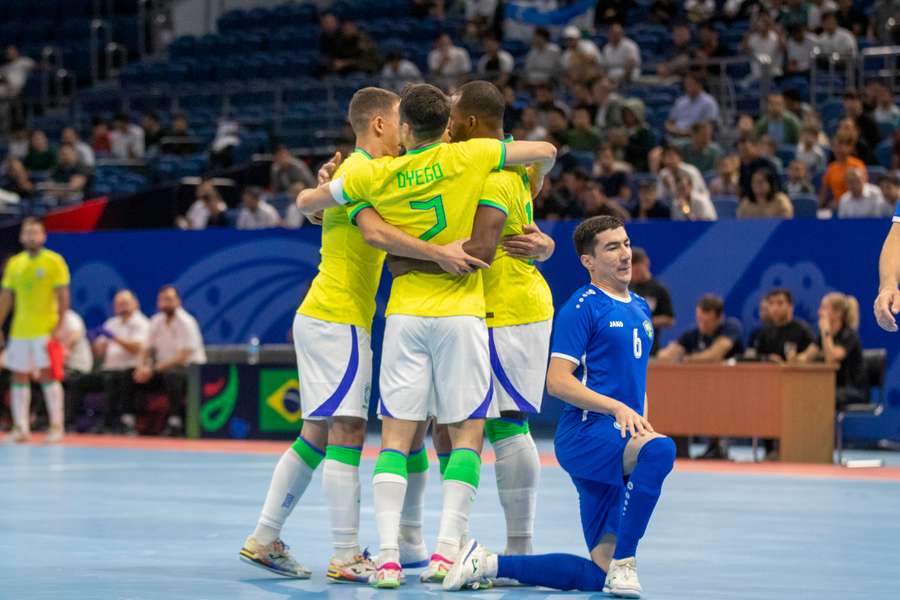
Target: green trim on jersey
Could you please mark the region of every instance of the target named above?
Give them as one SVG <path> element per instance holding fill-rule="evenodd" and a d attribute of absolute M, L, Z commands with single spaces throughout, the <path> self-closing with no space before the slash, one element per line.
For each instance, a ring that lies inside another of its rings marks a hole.
<path fill-rule="evenodd" d="M 362 148 L 358 147 L 355 147 L 354 151 L 355 153 L 359 153 L 366 157 L 367 159 L 372 160 L 373 160 L 373 158 L 367 151 Z"/>
<path fill-rule="evenodd" d="M 498 203 L 486 199 L 482 199 L 477 203 L 481 206 L 487 206 L 498 210 L 504 213 L 507 217 L 509 214 L 508 210 L 503 206 Z"/>
<path fill-rule="evenodd" d="M 349 220 L 351 224 L 356 225 L 356 217 L 363 209 L 372 207 L 372 204 L 368 202 L 360 202 L 349 214 Z"/>
<path fill-rule="evenodd" d="M 406 155 L 412 155 L 417 154 L 428 150 L 437 146 L 444 142 L 438 141 L 421 147 L 415 148 L 411 150 L 407 150 Z"/>

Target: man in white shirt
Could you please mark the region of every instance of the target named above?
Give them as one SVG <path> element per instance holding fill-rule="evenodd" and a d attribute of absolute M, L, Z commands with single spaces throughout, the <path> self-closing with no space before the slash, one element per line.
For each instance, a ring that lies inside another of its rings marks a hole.
<path fill-rule="evenodd" d="M 0 67 L 0 99 L 11 99 L 17 97 L 21 92 L 25 85 L 29 73 L 35 68 L 36 64 L 33 59 L 20 55 L 18 49 L 11 45 L 6 48 L 6 63 Z"/>
<path fill-rule="evenodd" d="M 190 364 L 206 364 L 206 356 L 201 332 L 197 320 L 181 307 L 181 299 L 175 287 L 167 284 L 160 289 L 157 300 L 158 312 L 150 319 L 148 342 L 141 353 L 138 366 L 134 371 L 133 378 L 143 391 L 163 391 L 169 399 L 169 413 L 165 435 L 182 435 L 186 394 L 188 382 L 186 368 Z"/>
<path fill-rule="evenodd" d="M 146 346 L 149 332 L 149 320 L 141 313 L 138 301 L 130 290 L 122 290 L 117 293 L 114 299 L 114 308 L 115 316 L 107 320 L 100 329 L 94 343 L 94 353 L 101 360 L 107 403 L 106 424 L 108 428 L 132 435 L 136 433 L 133 372 L 138 365 L 141 354 Z"/>
<path fill-rule="evenodd" d="M 837 16 L 835 12 L 828 12 L 823 15 L 822 20 L 822 24 L 823 32 L 819 35 L 817 47 L 824 58 L 836 54 L 843 58 L 855 57 L 857 53 L 858 49 L 856 40 L 852 33 L 845 29 L 838 26 Z"/>
<path fill-rule="evenodd" d="M 507 81 L 515 66 L 515 62 L 511 54 L 502 48 L 498 39 L 491 35 L 487 35 L 483 41 L 484 53 L 478 62 L 477 69 L 480 76 L 490 79 L 499 85 L 501 85 Z"/>
<path fill-rule="evenodd" d="M 699 193 L 693 186 L 693 178 L 685 171 L 680 171 L 676 174 L 675 193 L 672 200 L 671 217 L 673 221 L 689 220 L 696 221 L 712 221 L 717 220 L 717 212 L 708 195 Z"/>
<path fill-rule="evenodd" d="M 471 60 L 467 51 L 463 48 L 455 46 L 449 34 L 443 33 L 436 39 L 435 48 L 428 54 L 428 66 L 431 74 L 448 82 L 455 84 L 457 80 L 470 73 L 471 69 Z"/>
<path fill-rule="evenodd" d="M 809 32 L 804 25 L 795 25 L 790 28 L 786 43 L 787 72 L 789 75 L 798 74 L 804 74 L 808 73 L 812 65 L 812 52 L 818 43 L 818 38 L 814 34 Z"/>
<path fill-rule="evenodd" d="M 93 150 L 90 145 L 81 140 L 79 136 L 73 127 L 66 127 L 61 130 L 60 137 L 61 144 L 69 144 L 75 149 L 79 164 L 92 169 L 95 167 L 95 155 Z"/>
<path fill-rule="evenodd" d="M 866 173 L 859 168 L 849 168 L 846 173 L 845 180 L 848 190 L 841 196 L 838 208 L 838 217 L 843 218 L 878 218 L 891 216 L 893 210 L 884 199 L 881 189 L 877 186 L 866 182 Z"/>
<path fill-rule="evenodd" d="M 697 168 L 690 164 L 683 162 L 680 148 L 672 143 L 663 149 L 662 158 L 662 167 L 658 174 L 658 183 L 657 194 L 660 199 L 664 199 L 673 202 L 677 194 L 677 180 L 680 174 L 686 175 L 691 181 L 691 194 L 700 196 L 711 205 L 710 194 L 702 174 Z"/>
<path fill-rule="evenodd" d="M 609 28 L 609 40 L 603 49 L 603 63 L 607 70 L 608 77 L 613 81 L 634 80 L 640 76 L 641 66 L 640 50 L 635 42 L 626 36 L 622 25 L 614 22 Z"/>
<path fill-rule="evenodd" d="M 582 39 L 580 30 L 574 26 L 567 26 L 563 33 L 563 37 L 565 49 L 562 55 L 562 66 L 567 76 L 578 81 L 587 81 L 597 76 L 602 70 L 600 50 L 592 40 Z"/>
<path fill-rule="evenodd" d="M 545 27 L 536 28 L 532 37 L 530 49 L 525 58 L 525 75 L 529 84 L 533 85 L 550 82 L 559 77 L 561 69 L 561 52 L 560 47 L 550 41 L 550 33 Z"/>
<path fill-rule="evenodd" d="M 276 209 L 262 198 L 262 190 L 255 187 L 250 187 L 244 190 L 242 197 L 242 202 L 243 206 L 239 214 L 236 227 L 241 230 L 262 229 L 278 227 L 281 221 L 280 217 Z"/>
<path fill-rule="evenodd" d="M 118 159 L 143 159 L 145 151 L 145 139 L 143 129 L 137 125 L 131 122 L 130 117 L 123 113 L 119 113 L 114 120 L 114 127 L 110 133 L 110 138 L 111 154 Z"/>

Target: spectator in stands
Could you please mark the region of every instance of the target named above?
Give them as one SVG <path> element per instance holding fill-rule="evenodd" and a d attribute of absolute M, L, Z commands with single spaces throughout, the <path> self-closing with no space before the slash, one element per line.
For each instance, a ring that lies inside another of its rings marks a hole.
<path fill-rule="evenodd" d="M 675 316 L 674 309 L 668 289 L 652 276 L 650 260 L 645 250 L 639 247 L 632 247 L 632 276 L 630 289 L 647 301 L 652 313 L 652 321 L 654 332 L 651 356 L 655 356 L 659 349 L 659 340 L 662 330 L 670 328 L 674 325 Z"/>
<path fill-rule="evenodd" d="M 835 54 L 843 60 L 857 56 L 858 51 L 856 39 L 851 32 L 844 28 L 839 26 L 835 12 L 827 12 L 822 15 L 822 31 L 819 35 L 817 47 L 822 57 L 821 59 L 827 67 L 827 62 Z"/>
<path fill-rule="evenodd" d="M 218 120 L 215 135 L 209 146 L 209 170 L 227 169 L 234 165 L 234 151 L 241 144 L 240 135 L 240 123 L 227 117 L 223 117 Z"/>
<path fill-rule="evenodd" d="M 818 128 L 810 126 L 802 126 L 800 140 L 795 151 L 795 158 L 803 162 L 810 173 L 818 173 L 824 171 L 827 165 L 827 160 L 825 150 L 818 142 L 819 136 L 819 132 Z"/>
<path fill-rule="evenodd" d="M 676 193 L 677 173 L 684 173 L 690 177 L 692 193 L 699 194 L 709 200 L 709 192 L 702 174 L 697 168 L 684 162 L 680 149 L 674 145 L 669 145 L 663 148 L 661 157 L 662 167 L 658 173 L 659 185 L 658 192 L 660 198 L 674 200 Z"/>
<path fill-rule="evenodd" d="M 281 220 L 277 210 L 262 197 L 262 190 L 255 187 L 250 187 L 245 189 L 242 195 L 242 207 L 238 217 L 236 227 L 241 230 L 274 228 L 279 226 Z"/>
<path fill-rule="evenodd" d="M 568 138 L 569 128 L 569 123 L 565 111 L 557 107 L 553 107 L 546 112 L 546 120 L 548 135 L 556 136 L 564 145 L 568 146 L 569 142 Z"/>
<path fill-rule="evenodd" d="M 790 164 L 788 170 L 788 179 L 785 185 L 785 190 L 789 197 L 804 195 L 814 195 L 815 189 L 810 179 L 806 163 L 799 159 L 794 159 Z"/>
<path fill-rule="evenodd" d="M 703 22 L 698 27 L 698 46 L 693 55 L 694 62 L 697 63 L 696 67 L 705 71 L 708 77 L 712 78 L 720 76 L 722 72 L 721 66 L 711 63 L 716 60 L 729 57 L 731 54 L 728 49 L 720 41 L 718 32 L 710 22 Z"/>
<path fill-rule="evenodd" d="M 896 104 L 889 88 L 883 82 L 876 81 L 869 84 L 871 88 L 874 106 L 872 116 L 880 128 L 891 126 L 895 127 L 900 126 L 900 109 Z"/>
<path fill-rule="evenodd" d="M 742 329 L 739 321 L 726 317 L 724 313 L 724 302 L 721 297 L 708 293 L 699 300 L 695 313 L 696 327 L 683 333 L 677 340 L 672 342 L 657 353 L 657 359 L 672 362 L 679 361 L 705 363 L 717 363 L 739 355 L 743 352 L 742 339 Z M 708 448 L 700 458 L 727 459 L 727 450 L 723 447 L 718 438 L 712 438 Z"/>
<path fill-rule="evenodd" d="M 291 202 L 287 207 L 285 211 L 285 215 L 283 220 L 281 226 L 287 229 L 298 229 L 304 225 L 306 218 L 294 202 Z"/>
<path fill-rule="evenodd" d="M 9 135 L 7 151 L 7 157 L 15 159 L 20 161 L 24 159 L 28 152 L 29 144 L 29 131 L 24 127 L 15 125 Z"/>
<path fill-rule="evenodd" d="M 35 193 L 35 185 L 30 179 L 27 171 L 21 161 L 9 157 L 2 163 L 2 189 L 21 198 L 29 198 Z"/>
<path fill-rule="evenodd" d="M 637 172 L 649 172 L 648 155 L 656 144 L 656 137 L 647 123 L 645 117 L 645 107 L 643 102 L 636 98 L 629 98 L 623 102 L 620 113 L 623 127 L 617 127 L 610 132 L 610 141 L 617 150 L 620 157 Z"/>
<path fill-rule="evenodd" d="M 836 136 L 832 149 L 835 158 L 828 166 L 823 176 L 820 192 L 820 206 L 836 209 L 838 202 L 847 190 L 846 178 L 847 172 L 851 169 L 859 169 L 865 172 L 865 164 L 860 160 L 852 155 L 853 149 L 853 142 L 851 138 L 844 136 Z"/>
<path fill-rule="evenodd" d="M 229 223 L 226 215 L 227 206 L 210 180 L 204 180 L 195 188 L 195 200 L 190 207 L 185 217 L 179 217 L 175 223 L 182 229 L 202 230 L 211 227 L 227 227 Z"/>
<path fill-rule="evenodd" d="M 685 94 L 677 99 L 671 110 L 665 125 L 667 134 L 672 137 L 688 137 L 691 132 L 691 127 L 698 122 L 707 122 L 718 123 L 720 115 L 718 102 L 703 89 L 703 82 L 699 74 L 692 72 L 684 76 L 683 85 Z"/>
<path fill-rule="evenodd" d="M 195 318 L 182 308 L 180 296 L 173 285 L 165 285 L 159 291 L 157 300 L 158 312 L 150 319 L 147 343 L 142 349 L 137 367 L 133 373 L 133 380 L 145 391 L 164 391 L 169 401 L 169 415 L 164 435 L 184 435 L 185 402 L 188 381 L 186 367 L 192 364 L 206 364 L 206 356 L 201 331 Z"/>
<path fill-rule="evenodd" d="M 754 133 L 757 137 L 767 135 L 778 144 L 797 144 L 799 140 L 801 125 L 797 116 L 786 110 L 784 98 L 781 93 L 776 91 L 769 94 L 767 100 L 766 113 L 758 119 L 755 126 Z"/>
<path fill-rule="evenodd" d="M 496 17 L 499 3 L 498 0 L 469 0 L 464 3 L 466 22 L 466 30 L 471 33 L 471 39 L 476 40 L 482 37 L 489 32 L 497 34 L 497 37 L 502 37 L 501 32 L 496 31 L 497 23 Z"/>
<path fill-rule="evenodd" d="M 112 156 L 118 159 L 123 160 L 130 159 L 135 160 L 143 158 L 145 151 L 144 132 L 139 126 L 131 122 L 131 117 L 124 113 L 120 113 L 115 116 L 113 130 L 109 133 L 110 138 L 111 152 Z"/>
<path fill-rule="evenodd" d="M 543 141 L 547 134 L 547 129 L 539 124 L 538 119 L 538 114 L 534 107 L 530 106 L 526 106 L 522 109 L 519 126 L 523 129 L 523 139 L 530 141 Z"/>
<path fill-rule="evenodd" d="M 850 403 L 866 402 L 865 396 L 866 380 L 861 342 L 858 334 L 859 320 L 859 306 L 855 297 L 836 292 L 828 293 L 822 300 L 819 309 L 818 335 L 814 343 L 810 344 L 805 351 L 799 354 L 798 358 L 801 363 L 821 361 L 838 367 L 836 382 L 836 403 L 839 408 Z"/>
<path fill-rule="evenodd" d="M 144 132 L 145 150 L 148 155 L 154 155 L 158 153 L 160 142 L 166 133 L 162 127 L 158 114 L 153 111 L 146 111 L 141 118 L 141 126 Z"/>
<path fill-rule="evenodd" d="M 897 15 L 900 14 L 900 0 L 876 0 L 871 10 L 870 31 L 870 37 L 880 45 L 900 45 L 900 27 L 897 26 Z"/>
<path fill-rule="evenodd" d="M 597 181 L 604 195 L 622 204 L 627 204 L 631 196 L 629 169 L 628 165 L 616 161 L 612 148 L 607 143 L 598 147 L 596 160 L 593 167 L 592 175 Z"/>
<path fill-rule="evenodd" d="M 559 183 L 553 186 L 552 191 L 544 202 L 543 207 L 543 217 L 548 218 L 583 218 L 583 210 L 579 201 L 587 190 L 589 179 L 588 173 L 581 169 L 563 171 Z"/>
<path fill-rule="evenodd" d="M 527 83 L 533 85 L 551 82 L 559 78 L 562 68 L 561 50 L 558 46 L 550 41 L 550 33 L 545 27 L 537 27 L 534 32 L 531 42 L 530 49 L 525 58 L 525 76 Z"/>
<path fill-rule="evenodd" d="M 610 79 L 617 82 L 634 80 L 641 76 L 641 58 L 640 51 L 636 43 L 626 36 L 622 24 L 618 23 L 612 23 L 609 28 L 608 37 L 609 41 L 604 47 L 602 53 L 602 62 Z"/>
<path fill-rule="evenodd" d="M 668 27 L 676 18 L 680 11 L 678 3 L 674 0 L 653 0 L 650 6 L 650 12 L 649 17 L 650 21 L 659 24 L 664 25 Z"/>
<path fill-rule="evenodd" d="M 709 188 L 712 195 L 717 196 L 738 196 L 740 193 L 740 169 L 741 163 L 740 159 L 737 155 L 731 154 L 721 158 L 718 164 L 717 171 L 717 175 L 710 181 Z"/>
<path fill-rule="evenodd" d="M 714 171 L 723 154 L 721 147 L 716 143 L 712 141 L 713 125 L 709 122 L 697 122 L 691 128 L 691 139 L 678 143 L 684 162 L 694 166 L 702 173 Z"/>
<path fill-rule="evenodd" d="M 606 133 L 609 129 L 622 125 L 622 116 L 621 112 L 624 101 L 622 97 L 615 93 L 613 83 L 605 76 L 601 74 L 592 84 L 590 88 L 594 106 L 596 110 L 594 119 L 595 125 L 599 128 L 601 132 Z"/>
<path fill-rule="evenodd" d="M 342 23 L 338 40 L 338 47 L 334 50 L 329 66 L 329 72 L 343 74 L 362 72 L 371 74 L 377 71 L 379 60 L 376 45 L 366 33 L 362 32 L 354 21 L 347 20 Z"/>
<path fill-rule="evenodd" d="M 657 67 L 657 75 L 667 81 L 671 79 L 685 76 L 688 72 L 693 53 L 690 26 L 685 23 L 676 23 L 672 26 L 672 36 L 670 44 L 665 45 L 663 60 Z"/>
<path fill-rule="evenodd" d="M 692 177 L 684 171 L 677 171 L 675 178 L 675 192 L 672 204 L 672 220 L 709 221 L 717 220 L 717 212 L 708 195 L 694 190 Z"/>
<path fill-rule="evenodd" d="M 645 220 L 652 219 L 671 219 L 671 211 L 669 206 L 659 200 L 657 193 L 657 183 L 651 179 L 642 179 L 638 185 L 638 201 L 631 210 L 631 215 L 633 219 Z"/>
<path fill-rule="evenodd" d="M 838 206 L 838 217 L 843 218 L 872 218 L 889 217 L 893 214 L 891 208 L 885 200 L 879 187 L 866 181 L 866 173 L 864 169 L 851 168 L 846 171 L 845 179 L 847 190 L 840 198 Z"/>
<path fill-rule="evenodd" d="M 884 199 L 892 212 L 896 210 L 898 203 L 900 203 L 900 177 L 893 174 L 884 174 L 879 177 L 878 182 L 880 188 Z"/>
<path fill-rule="evenodd" d="M 340 43 L 340 22 L 335 14 L 328 12 L 323 12 L 320 17 L 319 53 L 325 63 L 326 71 L 338 54 Z"/>
<path fill-rule="evenodd" d="M 565 135 L 566 142 L 570 149 L 575 152 L 595 153 L 600 146 L 603 140 L 599 130 L 592 124 L 588 108 L 577 108 L 573 111 L 572 126 Z"/>
<path fill-rule="evenodd" d="M 81 201 L 88 192 L 92 173 L 91 169 L 79 163 L 75 148 L 70 144 L 62 144 L 59 149 L 58 162 L 50 174 L 50 181 L 55 185 L 50 194 L 61 201 Z"/>
<path fill-rule="evenodd" d="M 477 72 L 483 79 L 487 79 L 492 81 L 499 86 L 503 86 L 509 79 L 515 66 L 515 62 L 511 54 L 501 47 L 500 40 L 492 35 L 488 35 L 483 40 L 484 55 L 479 59 L 477 66 Z"/>
<path fill-rule="evenodd" d="M 455 46 L 449 34 L 443 33 L 435 40 L 435 48 L 428 54 L 428 61 L 429 71 L 431 75 L 451 84 L 454 85 L 468 75 L 472 69 L 471 60 L 468 53 L 464 48 Z"/>
<path fill-rule="evenodd" d="M 112 149 L 110 131 L 107 123 L 101 118 L 95 116 L 92 120 L 91 147 L 94 151 L 96 155 L 105 156 L 110 156 Z"/>
<path fill-rule="evenodd" d="M 48 139 L 45 133 L 40 130 L 34 130 L 30 137 L 30 143 L 28 153 L 23 161 L 23 165 L 28 172 L 44 172 L 49 171 L 55 167 L 56 163 L 56 153 L 50 148 Z"/>
<path fill-rule="evenodd" d="M 406 86 L 413 83 L 418 83 L 422 81 L 422 74 L 416 64 L 407 59 L 401 50 L 397 49 L 392 49 L 387 54 L 386 61 L 381 72 L 381 87 L 399 93 Z"/>
<path fill-rule="evenodd" d="M 847 90 L 844 94 L 843 101 L 846 117 L 853 119 L 859 131 L 861 138 L 870 150 L 875 148 L 881 140 L 881 134 L 877 123 L 871 114 L 865 110 L 861 96 L 854 90 Z"/>
<path fill-rule="evenodd" d="M 21 55 L 17 47 L 13 45 L 6 46 L 5 55 L 6 62 L 0 68 L 0 100 L 8 100 L 16 98 L 20 95 L 25 86 L 29 74 L 37 65 L 34 60 L 26 56 Z"/>
<path fill-rule="evenodd" d="M 740 168 L 740 197 L 753 197 L 752 180 L 753 173 L 761 169 L 769 169 L 773 173 L 777 174 L 778 170 L 775 164 L 763 155 L 761 150 L 757 141 L 751 137 L 744 137 L 739 140 L 737 147 L 741 165 Z"/>
<path fill-rule="evenodd" d="M 869 27 L 868 19 L 863 11 L 855 6 L 853 0 L 837 0 L 838 6 L 836 13 L 836 18 L 839 26 L 847 30 L 859 39 L 868 35 Z"/>
<path fill-rule="evenodd" d="M 785 43 L 786 51 L 786 75 L 808 75 L 812 65 L 812 53 L 818 42 L 818 38 L 807 30 L 805 22 L 791 25 L 788 29 L 788 35 Z"/>
<path fill-rule="evenodd" d="M 275 194 L 287 194 L 294 197 L 305 188 L 316 186 L 316 178 L 305 162 L 294 157 L 286 146 L 280 145 L 276 148 L 270 173 L 270 187 Z"/>
<path fill-rule="evenodd" d="M 549 84 L 540 84 L 535 87 L 534 96 L 535 96 L 533 106 L 538 110 L 538 119 L 540 124 L 548 128 L 549 113 L 555 111 L 559 111 L 567 120 L 569 111 L 568 107 L 563 103 L 556 99 L 553 86 Z"/>
<path fill-rule="evenodd" d="M 121 290 L 114 296 L 114 308 L 115 316 L 107 320 L 100 329 L 94 343 L 94 353 L 100 360 L 107 401 L 107 408 L 105 422 L 108 429 L 132 435 L 136 434 L 136 428 L 133 373 L 147 344 L 149 329 L 149 320 L 141 313 L 138 301 L 130 290 Z"/>
<path fill-rule="evenodd" d="M 751 27 L 741 44 L 741 48 L 749 57 L 751 61 L 751 76 L 755 79 L 761 78 L 763 74 L 763 65 L 768 65 L 769 75 L 776 77 L 781 75 L 783 58 L 782 47 L 782 42 L 776 30 L 771 16 L 765 12 L 760 12 L 755 18 Z"/>
<path fill-rule="evenodd" d="M 635 4 L 634 0 L 605 0 L 603 1 L 598 1 L 595 9 L 594 24 L 596 28 L 602 25 L 609 25 L 625 23 L 627 19 L 629 11 L 633 8 Z"/>
<path fill-rule="evenodd" d="M 197 153 L 199 149 L 197 142 L 193 137 L 192 133 L 189 128 L 188 120 L 184 113 L 175 113 L 172 117 L 171 126 L 162 139 L 159 150 L 163 153 L 170 155 L 188 155 Z"/>
<path fill-rule="evenodd" d="M 757 144 L 760 156 L 772 163 L 775 167 L 776 173 L 780 175 L 784 171 L 784 167 L 783 163 L 777 154 L 777 145 L 772 138 L 767 135 L 762 135 Z"/>
<path fill-rule="evenodd" d="M 604 194 L 598 183 L 589 180 L 584 190 L 579 197 L 579 203 L 581 207 L 582 218 L 588 218 L 596 216 L 614 216 L 625 221 L 630 220 L 630 214 L 620 205 L 614 200 Z"/>
<path fill-rule="evenodd" d="M 742 198 L 737 211 L 737 218 L 779 218 L 784 219 L 793 218 L 794 214 L 793 206 L 789 198 L 783 193 L 778 190 L 777 175 L 769 169 L 763 167 L 752 174 L 751 182 L 753 195 Z"/>
<path fill-rule="evenodd" d="M 411 0 L 410 5 L 410 11 L 411 15 L 421 19 L 429 18 L 444 19 L 444 0 Z M 468 3 L 467 8 L 468 11 Z"/>
<path fill-rule="evenodd" d="M 563 32 L 564 50 L 562 56 L 562 64 L 566 77 L 573 82 L 585 82 L 596 78 L 602 71 L 600 50 L 593 41 L 583 38 L 580 30 L 574 26 L 567 26 Z"/>
<path fill-rule="evenodd" d="M 73 127 L 66 127 L 61 130 L 60 139 L 61 144 L 68 144 L 74 147 L 79 164 L 92 170 L 95 165 L 95 155 L 93 149 L 86 143 L 81 140 L 79 135 Z"/>
<path fill-rule="evenodd" d="M 703 23 L 713 17 L 716 9 L 716 4 L 715 0 L 686 0 L 684 6 L 687 19 L 691 22 L 696 23 Z"/>
<path fill-rule="evenodd" d="M 778 10 L 777 24 L 785 30 L 789 31 L 794 27 L 799 25 L 805 28 L 808 24 L 809 20 L 809 8 L 805 0 L 786 0 Z"/>

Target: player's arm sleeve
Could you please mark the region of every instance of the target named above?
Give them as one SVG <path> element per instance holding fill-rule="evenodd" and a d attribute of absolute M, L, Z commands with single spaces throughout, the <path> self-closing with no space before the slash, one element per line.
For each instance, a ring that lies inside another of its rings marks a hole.
<path fill-rule="evenodd" d="M 62 287 L 70 285 L 70 274 L 68 266 L 64 259 L 59 257 L 54 280 L 54 287 Z"/>
<path fill-rule="evenodd" d="M 581 363 L 582 358 L 586 353 L 587 346 L 592 332 L 593 321 L 590 309 L 582 303 L 569 303 L 561 309 L 557 317 L 553 333 L 553 338 L 551 346 L 551 356 L 569 361 L 577 365 Z"/>
<path fill-rule="evenodd" d="M 507 164 L 506 159 L 506 144 L 502 141 L 497 139 L 479 138 L 475 138 L 461 143 L 459 149 L 467 155 L 465 158 L 466 165 L 479 170 L 482 175 L 486 177 L 491 171 L 502 169 Z"/>

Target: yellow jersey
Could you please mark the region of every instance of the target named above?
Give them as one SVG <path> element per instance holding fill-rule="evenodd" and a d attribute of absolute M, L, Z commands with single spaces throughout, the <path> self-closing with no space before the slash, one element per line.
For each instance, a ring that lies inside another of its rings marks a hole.
<path fill-rule="evenodd" d="M 306 316 L 330 322 L 355 325 L 370 331 L 376 307 L 375 299 L 386 253 L 366 244 L 359 230 L 351 224 L 346 211 L 343 207 L 325 209 L 322 226 L 321 259 L 317 273 L 297 312 Z M 372 157 L 362 149 L 357 148 L 342 163 L 334 173 L 336 179 L 370 162 Z"/>
<path fill-rule="evenodd" d="M 497 250 L 492 266 L 483 273 L 488 327 L 501 327 L 527 324 L 551 319 L 553 315 L 553 303 L 550 288 L 532 261 L 510 257 L 501 245 Z M 490 174 L 484 184 L 479 204 L 495 208 L 506 214 L 507 218 L 502 233 L 502 237 L 522 234 L 524 225 L 533 223 L 533 203 L 528 175 L 525 168 L 516 166 Z"/>
<path fill-rule="evenodd" d="M 460 143 L 436 143 L 409 151 L 402 157 L 373 160 L 363 169 L 355 170 L 336 180 L 331 191 L 336 200 L 345 202 L 351 220 L 365 207 L 372 206 L 386 222 L 411 235 L 434 244 L 446 244 L 471 235 L 474 217 L 485 178 L 493 171 L 504 167 L 506 155 L 504 142 L 494 139 L 475 139 Z M 428 317 L 467 316 L 485 317 L 484 290 L 480 271 L 465 276 L 411 272 L 394 279 L 386 313 Z"/>
<path fill-rule="evenodd" d="M 63 257 L 52 251 L 43 248 L 37 255 L 32 256 L 27 252 L 22 252 L 12 257 L 8 262 L 2 278 L 2 288 L 13 292 L 15 299 L 14 314 L 10 334 L 13 339 L 33 339 L 49 335 L 57 325 L 59 309 L 56 294 L 56 288 L 68 286 L 70 282 L 69 269 Z"/>

